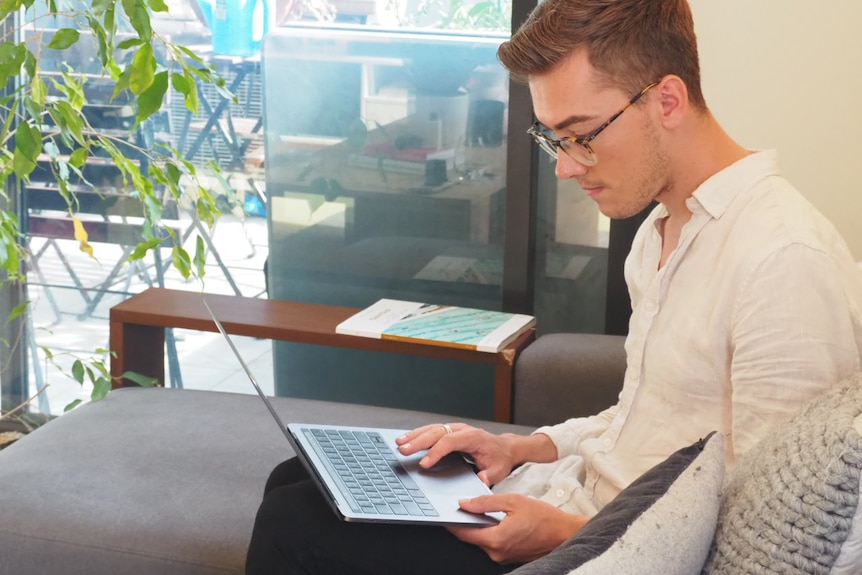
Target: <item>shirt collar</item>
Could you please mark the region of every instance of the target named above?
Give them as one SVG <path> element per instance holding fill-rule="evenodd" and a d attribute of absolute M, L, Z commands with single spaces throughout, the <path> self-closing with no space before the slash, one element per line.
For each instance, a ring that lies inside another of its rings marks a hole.
<path fill-rule="evenodd" d="M 713 218 L 719 218 L 739 195 L 743 194 L 758 182 L 765 178 L 779 174 L 778 163 L 778 156 L 776 150 L 768 150 L 752 153 L 710 177 L 697 188 L 687 202 L 688 208 L 694 213 L 698 205 Z"/>

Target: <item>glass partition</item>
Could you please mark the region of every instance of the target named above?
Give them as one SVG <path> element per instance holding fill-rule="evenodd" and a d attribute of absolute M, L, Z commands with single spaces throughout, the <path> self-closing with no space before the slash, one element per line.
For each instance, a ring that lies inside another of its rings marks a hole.
<path fill-rule="evenodd" d="M 502 246 L 505 212 L 507 76 L 496 59 L 496 49 L 506 36 L 418 30 L 299 24 L 280 27 L 266 36 L 262 56 L 266 150 L 266 186 L 270 213 L 269 296 L 275 298 L 364 308 L 382 297 L 494 309 L 500 309 L 503 259 Z M 385 395 L 399 406 L 458 411 L 459 407 L 445 404 L 457 396 L 459 404 L 475 403 L 464 415 L 490 415 L 492 371 L 484 366 L 452 366 L 426 359 L 379 356 L 277 343 L 274 356 L 277 389 L 283 394 L 386 403 Z M 394 393 L 380 391 L 396 385 L 402 389 Z"/>
<path fill-rule="evenodd" d="M 537 204 L 535 217 L 534 312 L 538 319 L 540 333 L 571 332 L 604 333 L 606 328 L 608 270 L 609 220 L 598 211 L 597 205 L 574 180 L 558 180 L 554 173 L 554 164 L 542 151 L 537 158 Z"/>

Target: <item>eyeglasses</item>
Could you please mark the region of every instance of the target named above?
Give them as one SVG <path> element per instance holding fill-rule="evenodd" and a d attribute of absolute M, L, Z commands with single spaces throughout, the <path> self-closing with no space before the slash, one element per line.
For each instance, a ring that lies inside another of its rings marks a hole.
<path fill-rule="evenodd" d="M 566 137 L 559 139 L 554 139 L 542 131 L 547 129 L 537 121 L 527 130 L 538 145 L 554 159 L 558 159 L 558 149 L 562 150 L 572 159 L 588 167 L 595 166 L 598 162 L 598 157 L 589 144 L 594 139 L 630 107 L 660 82 L 654 82 L 643 89 L 638 93 L 619 111 L 612 116 L 603 124 L 589 135 L 582 137 Z"/>

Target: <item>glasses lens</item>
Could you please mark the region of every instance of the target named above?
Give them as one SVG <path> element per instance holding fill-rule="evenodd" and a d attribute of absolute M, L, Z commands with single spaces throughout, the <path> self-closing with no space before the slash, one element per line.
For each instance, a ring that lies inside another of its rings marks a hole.
<path fill-rule="evenodd" d="M 561 140 L 561 146 L 564 152 L 572 159 L 588 167 L 591 167 L 596 165 L 599 160 L 591 148 L 586 144 L 581 144 L 568 140 Z"/>
<path fill-rule="evenodd" d="M 540 147 L 544 151 L 554 158 L 557 159 L 557 148 L 550 139 L 545 135 L 535 131 L 531 131 L 530 133 L 534 140 Z"/>

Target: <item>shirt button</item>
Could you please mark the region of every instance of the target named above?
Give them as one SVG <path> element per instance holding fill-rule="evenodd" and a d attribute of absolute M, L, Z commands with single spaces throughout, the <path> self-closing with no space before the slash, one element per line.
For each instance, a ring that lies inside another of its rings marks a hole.
<path fill-rule="evenodd" d="M 560 498 L 561 499 L 566 496 L 566 491 L 563 489 L 558 489 L 556 492 L 556 497 Z"/>
<path fill-rule="evenodd" d="M 612 442 L 611 439 L 607 438 L 606 437 L 603 441 L 603 443 L 606 448 L 610 448 L 612 446 Z"/>
<path fill-rule="evenodd" d="M 649 300 L 644 303 L 644 309 L 649 313 L 653 313 L 657 311 L 658 309 L 658 303 L 653 300 Z"/>

